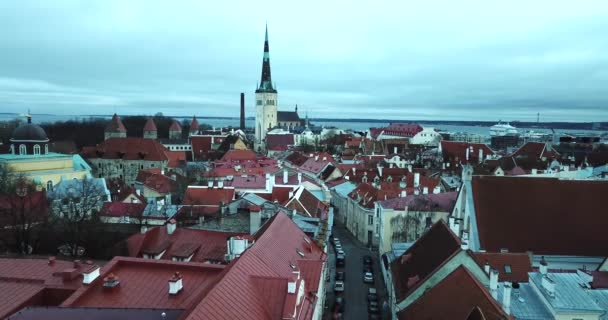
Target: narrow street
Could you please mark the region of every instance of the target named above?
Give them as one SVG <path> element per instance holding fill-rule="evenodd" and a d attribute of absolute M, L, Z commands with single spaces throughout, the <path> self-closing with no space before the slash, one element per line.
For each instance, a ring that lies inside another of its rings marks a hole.
<path fill-rule="evenodd" d="M 368 319 L 367 298 L 368 288 L 373 286 L 377 288 L 378 294 L 378 301 L 381 308 L 386 296 L 386 293 L 382 279 L 377 253 L 360 244 L 340 223 L 334 224 L 333 233 L 334 238 L 339 238 L 346 255 L 345 266 L 337 269 L 345 272 L 345 290 L 342 295 L 345 300 L 345 306 L 344 319 Z M 328 302 L 329 310 L 333 310 L 335 295 L 333 291 L 336 271 L 335 256 L 335 251 L 332 242 L 330 252 L 331 258 L 330 269 L 331 280 L 328 289 Z M 367 284 L 363 282 L 363 257 L 368 254 L 373 258 L 374 284 Z M 331 314 L 327 314 L 325 319 L 331 319 Z"/>

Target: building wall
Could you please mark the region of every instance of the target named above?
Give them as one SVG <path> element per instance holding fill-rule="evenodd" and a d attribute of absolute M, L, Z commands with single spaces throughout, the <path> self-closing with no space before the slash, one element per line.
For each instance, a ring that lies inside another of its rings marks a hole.
<path fill-rule="evenodd" d="M 74 170 L 74 164 L 72 156 L 64 156 L 56 158 L 35 158 L 29 159 L 7 160 L 6 162 L 11 170 L 16 173 L 25 175 L 33 180 L 38 180 L 46 186 L 47 181 L 52 181 L 53 185 L 59 183 L 63 177 L 63 179 L 83 179 L 86 175 L 90 173 L 88 170 Z"/>
<path fill-rule="evenodd" d="M 125 138 L 126 136 L 126 132 L 104 132 L 104 139 L 107 140 L 111 138 Z"/>
<path fill-rule="evenodd" d="M 264 145 L 264 140 L 268 129 L 277 126 L 277 113 L 278 97 L 277 93 L 256 93 L 256 110 L 255 127 L 256 147 Z"/>
<path fill-rule="evenodd" d="M 393 243 L 414 242 L 420 237 L 425 230 L 427 217 L 431 219 L 431 225 L 442 219 L 447 222 L 448 212 L 424 212 L 418 211 L 400 210 L 386 209 L 376 203 L 378 213 L 379 233 L 379 254 L 381 255 L 387 252 L 391 251 L 391 246 Z"/>
<path fill-rule="evenodd" d="M 334 190 L 331 190 L 331 194 L 330 203 L 337 209 L 337 213 L 336 216 L 337 220 L 344 224 L 345 222 L 346 224 L 346 213 L 348 206 L 348 197 L 344 197 L 339 194 Z"/>
<path fill-rule="evenodd" d="M 364 244 L 368 244 L 368 232 L 372 231 L 372 246 L 378 246 L 378 239 L 376 231 L 376 222 L 377 220 L 374 214 L 375 210 L 362 207 L 352 199 L 348 198 L 348 202 L 346 216 L 347 221 L 346 226 L 353 236 L 355 236 L 358 240 Z M 371 217 L 372 224 L 369 224 L 369 217 Z"/>
<path fill-rule="evenodd" d="M 436 132 L 433 128 L 424 128 L 423 130 L 410 139 L 410 144 L 425 145 L 431 145 L 435 146 L 439 144 L 441 138 L 440 134 Z"/>
<path fill-rule="evenodd" d="M 89 159 L 93 172 L 94 177 L 107 178 L 120 178 L 128 185 L 133 185 L 139 171 L 143 169 L 160 168 L 166 170 L 167 161 L 157 161 L 135 160 L 109 159 L 94 158 Z"/>

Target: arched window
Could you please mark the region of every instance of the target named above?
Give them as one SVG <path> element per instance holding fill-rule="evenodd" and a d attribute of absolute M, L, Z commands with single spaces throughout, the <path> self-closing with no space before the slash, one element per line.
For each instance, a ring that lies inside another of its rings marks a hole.
<path fill-rule="evenodd" d="M 45 154 L 48 154 L 49 153 L 48 148 L 48 144 L 45 144 L 44 146 L 44 150 Z"/>
<path fill-rule="evenodd" d="M 10 153 L 14 155 L 15 153 L 15 148 L 13 144 L 11 144 L 10 149 Z"/>
<path fill-rule="evenodd" d="M 22 155 L 26 155 L 27 153 L 27 149 L 25 145 L 23 144 L 22 143 L 19 147 L 19 154 Z"/>
<path fill-rule="evenodd" d="M 47 191 L 53 191 L 53 183 L 50 179 L 47 183 Z"/>
<path fill-rule="evenodd" d="M 37 144 L 35 144 L 33 149 L 34 151 L 34 155 L 40 155 L 40 150 L 41 150 L 39 145 Z"/>

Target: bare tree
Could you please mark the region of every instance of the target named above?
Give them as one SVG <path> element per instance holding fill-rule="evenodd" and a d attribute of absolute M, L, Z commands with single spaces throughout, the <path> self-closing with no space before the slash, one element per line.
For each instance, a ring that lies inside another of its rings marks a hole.
<path fill-rule="evenodd" d="M 90 235 L 94 233 L 93 230 L 101 224 L 98 214 L 106 196 L 103 189 L 103 185 L 96 179 L 86 178 L 81 180 L 65 181 L 62 183 L 68 183 L 67 187 L 62 187 L 59 183 L 56 191 L 51 193 L 52 202 L 51 207 L 52 219 L 53 225 L 57 228 L 58 234 L 64 243 L 61 249 L 62 253 L 74 256 L 82 256 L 87 246 L 87 242 L 92 240 Z"/>
<path fill-rule="evenodd" d="M 0 164 L 0 230 L 0 240 L 6 248 L 13 252 L 24 254 L 29 254 L 33 251 L 37 234 L 35 227 L 45 223 L 48 216 L 46 196 L 44 191 L 36 191 L 34 186 L 29 179 L 23 175 L 16 174 L 11 171 L 6 164 Z"/>

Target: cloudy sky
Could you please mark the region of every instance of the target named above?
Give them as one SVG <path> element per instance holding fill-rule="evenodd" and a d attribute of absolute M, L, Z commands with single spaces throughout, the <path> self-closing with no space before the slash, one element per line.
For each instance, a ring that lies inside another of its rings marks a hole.
<path fill-rule="evenodd" d="M 312 117 L 415 119 L 535 120 L 538 111 L 542 120 L 579 121 L 608 121 L 608 1 L 511 0 L 439 1 L 347 1 L 249 1 L 55 0 L 51 1 L 3 0 L 0 4 L 0 112 L 22 112 L 64 114 L 153 114 L 157 112 L 173 115 L 238 116 L 239 92 L 245 92 L 249 117 L 253 115 L 254 90 L 260 76 L 265 22 L 269 26 L 272 75 L 279 92 L 279 109 L 290 110 L 297 104 Z"/>

